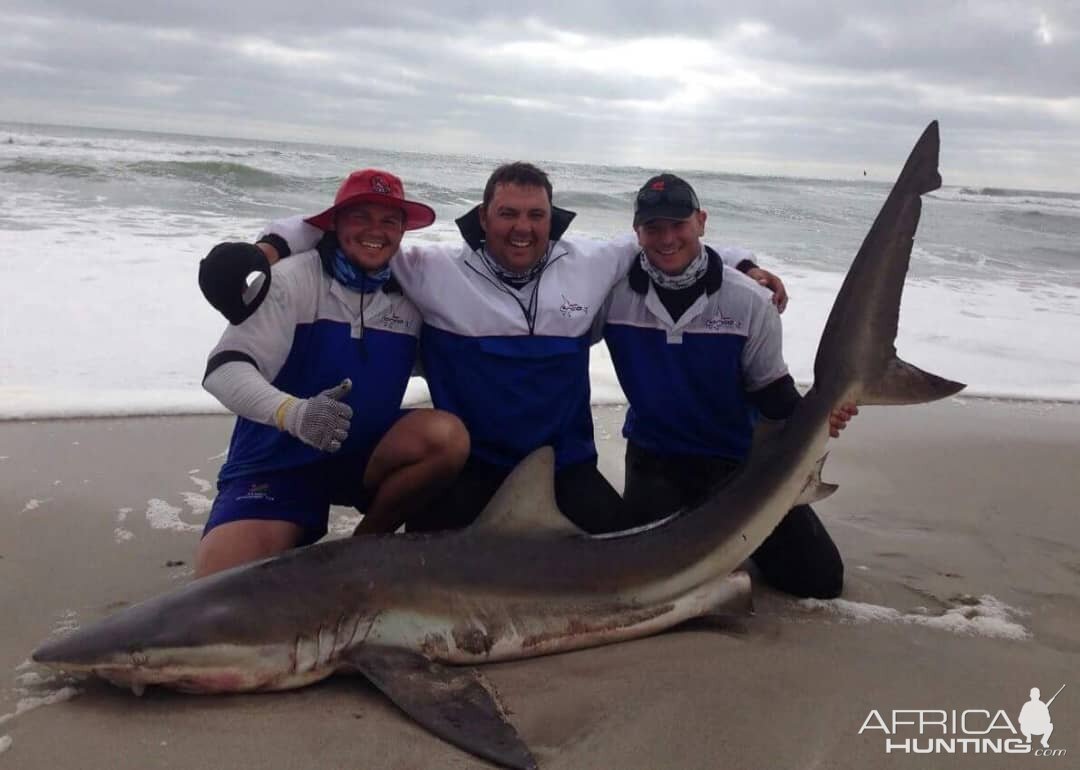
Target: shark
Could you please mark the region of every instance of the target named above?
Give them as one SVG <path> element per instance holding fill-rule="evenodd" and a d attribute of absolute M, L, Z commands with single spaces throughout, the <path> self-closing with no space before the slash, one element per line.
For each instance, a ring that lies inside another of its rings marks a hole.
<path fill-rule="evenodd" d="M 475 665 L 570 651 L 652 635 L 693 618 L 727 614 L 747 605 L 751 580 L 740 567 L 796 503 L 819 500 L 836 488 L 821 481 L 831 413 L 839 404 L 916 404 L 949 397 L 965 386 L 919 369 L 898 358 L 895 345 L 902 293 L 924 194 L 940 186 L 938 125 L 933 121 L 919 139 L 853 261 L 824 328 L 814 366 L 814 383 L 789 419 L 759 436 L 739 473 L 700 505 L 639 529 L 599 536 L 584 534 L 559 512 L 554 496 L 552 450 L 544 447 L 521 461 L 474 524 L 460 531 L 357 537 L 320 543 L 197 580 L 125 609 L 63 637 L 47 640 L 32 653 L 35 661 L 70 673 L 94 675 L 139 693 L 152 684 L 195 694 L 281 690 L 308 685 L 338 672 L 363 675 L 417 723 L 456 746 L 506 768 L 536 768 L 536 759 L 508 717 L 497 692 Z"/>

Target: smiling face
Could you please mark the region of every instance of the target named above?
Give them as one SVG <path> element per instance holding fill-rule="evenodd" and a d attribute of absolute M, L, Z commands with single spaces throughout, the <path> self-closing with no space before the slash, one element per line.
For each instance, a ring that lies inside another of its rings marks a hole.
<path fill-rule="evenodd" d="M 700 254 L 702 246 L 701 241 L 704 231 L 707 215 L 705 211 L 699 209 L 684 219 L 654 219 L 643 223 L 636 228 L 639 245 L 643 248 L 650 263 L 663 273 L 674 276 L 681 274 L 694 259 Z"/>
<path fill-rule="evenodd" d="M 482 207 L 479 213 L 481 226 L 485 232 L 487 250 L 500 266 L 515 273 L 524 272 L 533 266 L 546 254 L 551 231 L 551 203 L 544 187 L 511 183 L 500 183 L 495 186 L 493 197 L 486 207 Z"/>
<path fill-rule="evenodd" d="M 344 208 L 336 213 L 335 228 L 341 250 L 352 263 L 363 270 L 369 272 L 382 269 L 399 249 L 404 232 L 405 217 L 403 211 L 397 208 L 375 203 L 359 203 Z"/>

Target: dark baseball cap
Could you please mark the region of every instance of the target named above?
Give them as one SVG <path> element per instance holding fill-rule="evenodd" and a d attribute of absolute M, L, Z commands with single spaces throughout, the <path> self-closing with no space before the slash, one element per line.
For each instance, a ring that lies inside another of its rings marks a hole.
<path fill-rule="evenodd" d="M 700 209 L 700 203 L 694 190 L 687 182 L 674 174 L 665 173 L 650 178 L 638 192 L 635 201 L 634 227 L 655 219 L 665 219 L 680 220 L 685 219 Z"/>

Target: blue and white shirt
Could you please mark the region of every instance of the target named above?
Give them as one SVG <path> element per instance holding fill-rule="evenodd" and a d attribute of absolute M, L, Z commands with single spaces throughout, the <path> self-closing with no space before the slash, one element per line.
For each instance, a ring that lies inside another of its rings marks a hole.
<path fill-rule="evenodd" d="M 547 264 L 537 279 L 517 290 L 491 274 L 482 257 L 465 244 L 407 247 L 391 262 L 394 275 L 424 315 L 421 356 L 434 405 L 460 416 L 470 432 L 473 456 L 488 463 L 510 468 L 539 446 L 553 445 L 557 467 L 595 459 L 588 373 L 590 329 L 612 285 L 625 274 L 638 248 L 630 237 L 613 243 L 563 239 L 553 243 Z"/>
<path fill-rule="evenodd" d="M 596 458 L 590 402 L 591 393 L 588 370 L 591 330 L 610 291 L 626 274 L 640 250 L 634 235 L 607 241 L 562 237 L 551 243 L 547 264 L 538 279 L 517 290 L 492 275 L 480 254 L 467 243 L 421 243 L 404 247 L 391 261 L 393 275 L 423 316 L 420 355 L 434 406 L 459 416 L 469 431 L 473 457 L 491 464 L 511 468 L 537 447 L 553 445 L 558 468 Z M 283 239 L 292 251 L 312 246 L 323 233 L 297 217 L 275 222 L 265 231 Z M 734 265 L 748 253 L 728 254 Z"/>
<path fill-rule="evenodd" d="M 338 455 L 369 453 L 398 417 L 400 406 L 415 359 L 421 324 L 419 312 L 392 281 L 380 290 L 365 294 L 347 289 L 325 271 L 318 251 L 311 250 L 273 265 L 270 292 L 255 312 L 240 325 L 230 325 L 210 355 L 207 375 L 216 367 L 232 361 L 249 361 L 271 385 L 298 398 L 308 398 L 351 378 L 354 386 L 345 400 L 353 409 L 350 432 Z M 301 466 L 325 458 L 326 454 L 273 427 L 238 417 L 229 448 L 228 458 L 219 475 L 220 482 L 239 476 Z"/>
<path fill-rule="evenodd" d="M 664 306 L 647 275 L 638 264 L 614 287 L 601 317 L 602 329 L 621 385 L 630 402 L 622 435 L 642 448 L 660 454 L 687 454 L 744 459 L 749 451 L 753 429 L 753 416 L 745 394 L 762 389 L 789 373 L 782 354 L 782 327 L 769 291 L 723 262 L 735 262 L 747 252 L 732 249 L 710 253 L 704 293 L 675 321 Z"/>

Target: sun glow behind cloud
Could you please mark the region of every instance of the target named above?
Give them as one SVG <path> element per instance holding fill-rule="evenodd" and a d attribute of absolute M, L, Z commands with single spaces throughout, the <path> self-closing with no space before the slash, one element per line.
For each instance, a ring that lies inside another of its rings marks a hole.
<path fill-rule="evenodd" d="M 1049 46 L 1053 44 L 1054 39 L 1053 31 L 1048 18 L 1045 13 L 1040 15 L 1039 23 L 1036 30 L 1036 39 L 1043 45 Z"/>

